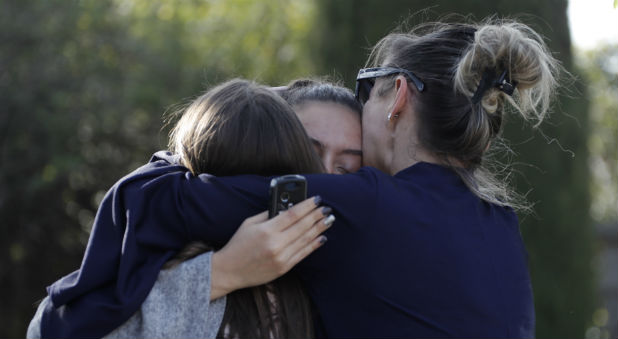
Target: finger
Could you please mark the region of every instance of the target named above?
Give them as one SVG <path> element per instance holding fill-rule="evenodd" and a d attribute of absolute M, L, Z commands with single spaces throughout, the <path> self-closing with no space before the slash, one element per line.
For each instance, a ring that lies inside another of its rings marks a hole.
<path fill-rule="evenodd" d="M 293 267 L 324 244 L 327 240 L 327 237 L 325 235 L 321 235 L 302 248 L 298 251 L 292 256 L 290 258 L 287 264 L 290 270 Z"/>
<path fill-rule="evenodd" d="M 308 229 L 297 237 L 294 241 L 288 243 L 291 245 L 283 247 L 281 256 L 284 260 L 288 260 L 304 248 L 309 244 L 313 242 L 317 238 L 319 238 L 321 233 L 328 229 L 333 223 L 336 218 L 332 215 L 327 216 L 329 217 L 322 218 L 316 222 Z"/>
<path fill-rule="evenodd" d="M 331 214 L 332 211 L 330 207 L 325 206 L 323 207 L 317 208 L 312 211 L 304 217 L 288 227 L 282 231 L 282 242 L 290 244 L 297 239 L 310 230 L 314 224 L 328 215 Z"/>
<path fill-rule="evenodd" d="M 272 219 L 272 223 L 276 229 L 281 231 L 286 229 L 313 211 L 320 204 L 321 200 L 321 196 L 314 196 L 316 197 L 309 198 L 295 205 L 289 209 L 283 212 L 276 216 Z"/>
<path fill-rule="evenodd" d="M 264 212 L 257 214 L 248 218 L 244 220 L 242 224 L 254 224 L 267 221 L 268 219 L 268 211 L 264 211 Z"/>

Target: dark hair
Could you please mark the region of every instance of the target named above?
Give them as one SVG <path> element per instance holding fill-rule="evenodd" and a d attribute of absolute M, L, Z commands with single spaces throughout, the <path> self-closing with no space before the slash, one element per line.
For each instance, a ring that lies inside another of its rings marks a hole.
<path fill-rule="evenodd" d="M 434 23 L 424 24 L 404 33 L 392 33 L 383 38 L 374 48 L 368 62 L 368 67 L 389 66 L 403 68 L 412 72 L 425 83 L 425 90 L 416 97 L 415 106 L 419 121 L 417 129 L 418 141 L 422 147 L 443 159 L 447 165 L 452 158 L 464 167 L 452 166 L 475 194 L 487 202 L 523 209 L 528 207 L 518 196 L 510 191 L 507 184 L 495 178 L 487 168 L 486 150 L 497 144 L 494 140 L 499 136 L 507 103 L 525 118 L 536 121 L 538 126 L 547 112 L 548 104 L 556 86 L 556 77 L 560 67 L 557 61 L 552 57 L 540 36 L 526 25 L 512 21 L 490 19 L 480 24 L 454 23 Z M 512 83 L 517 85 L 512 97 L 497 87 L 491 87 L 479 96 L 480 100 L 472 100 L 484 74 L 503 74 Z M 386 81 L 377 91 L 381 96 L 393 87 L 394 81 Z"/>
<path fill-rule="evenodd" d="M 289 105 L 266 87 L 245 80 L 235 79 L 215 87 L 196 99 L 182 112 L 182 116 L 171 132 L 170 149 L 180 155 L 183 164 L 195 174 L 206 173 L 222 176 L 227 175 L 252 174 L 268 176 L 293 173 L 315 173 L 324 171 L 319 158 L 316 154 L 302 125 Z"/>
<path fill-rule="evenodd" d="M 195 174 L 206 173 L 217 175 L 258 174 L 267 176 L 291 173 L 315 173 L 324 171 L 322 165 L 302 125 L 288 104 L 267 88 L 249 81 L 236 79 L 217 86 L 195 100 L 182 112 L 182 116 L 171 132 L 170 149 L 179 154 L 184 165 Z M 217 337 L 255 338 L 260 337 L 313 337 L 313 325 L 308 297 L 297 277 L 289 273 L 267 284 L 235 291 L 228 295 L 225 313 Z M 169 268 L 213 248 L 201 242 L 194 242 L 189 244 L 163 267 Z"/>
<path fill-rule="evenodd" d="M 362 105 L 356 100 L 352 91 L 344 87 L 337 83 L 328 81 L 329 80 L 304 78 L 294 80 L 285 87 L 276 88 L 276 92 L 288 102 L 291 106 L 296 107 L 311 101 L 336 103 L 344 106 L 350 109 L 360 115 L 362 114 Z"/>

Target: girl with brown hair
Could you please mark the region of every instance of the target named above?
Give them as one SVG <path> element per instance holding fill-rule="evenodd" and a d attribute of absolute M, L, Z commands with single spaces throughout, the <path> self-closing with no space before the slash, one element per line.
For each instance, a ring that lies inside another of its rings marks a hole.
<path fill-rule="evenodd" d="M 328 207 L 319 208 L 320 197 L 312 197 L 269 221 L 265 212 L 245 220 L 233 239 L 225 245 L 208 242 L 194 242 L 182 248 L 170 249 L 159 255 L 137 256 L 124 263 L 135 268 L 141 260 L 156 261 L 165 269 L 159 274 L 160 286 L 153 290 L 127 323 L 111 333 L 98 330 L 111 325 L 109 318 L 100 317 L 78 332 L 68 332 L 61 336 L 154 337 L 180 336 L 255 337 L 312 337 L 313 325 L 308 297 L 293 273 L 284 274 L 293 266 L 325 242 L 327 238 L 319 235 L 335 221 Z M 324 170 L 304 129 L 292 109 L 283 99 L 267 88 L 249 81 L 235 79 L 217 86 L 196 99 L 181 112 L 181 117 L 171 132 L 170 149 L 174 153 L 160 152 L 150 162 L 155 166 L 171 158 L 182 172 L 189 170 L 191 176 L 206 179 L 211 175 L 281 175 L 291 173 L 320 173 Z M 123 228 L 123 247 L 107 248 L 107 253 L 120 259 L 122 250 L 137 244 L 150 253 L 158 248 L 157 240 L 140 239 L 135 230 L 150 222 L 146 219 L 129 217 L 139 210 L 143 202 L 125 199 L 128 181 L 120 181 L 107 195 L 132 211 L 126 217 L 114 216 L 113 227 Z M 45 298 L 28 332 L 28 337 L 39 337 L 39 323 L 42 309 L 53 307 L 54 299 Z M 192 302 L 202 302 L 198 314 L 173 300 L 167 304 L 162 296 L 179 298 L 192 296 Z M 277 262 L 288 267 L 271 269 L 271 257 L 261 253 L 270 250 L 267 241 L 276 242 L 280 252 Z M 194 282 L 180 291 L 168 286 L 180 274 L 193 274 Z M 142 168 L 133 173 L 140 179 L 131 178 L 130 185 L 140 182 L 145 188 L 158 179 L 143 174 Z M 203 252 L 208 252 L 199 259 L 200 269 L 192 271 L 178 265 Z M 127 278 L 120 271 L 116 277 L 100 266 L 97 273 L 102 281 Z M 240 289 L 224 275 L 228 270 L 243 275 L 243 284 Z M 103 203 L 96 219 L 113 216 Z M 169 194 L 165 191 L 149 192 L 145 200 L 160 194 Z M 110 306 L 97 304 L 97 308 L 115 312 Z M 100 232 L 102 225 L 95 223 L 93 234 Z M 221 258 L 231 265 L 217 265 Z M 178 222 L 178 230 L 184 229 L 183 222 Z M 209 308 L 210 300 L 219 299 Z M 126 260 L 127 253 L 122 253 L 122 260 Z M 215 274 L 210 278 L 211 265 Z M 178 320 L 170 325 L 170 318 Z M 162 218 L 173 217 L 162 213 Z M 167 260 L 180 249 L 173 259 Z M 150 289 L 136 292 L 148 293 Z"/>

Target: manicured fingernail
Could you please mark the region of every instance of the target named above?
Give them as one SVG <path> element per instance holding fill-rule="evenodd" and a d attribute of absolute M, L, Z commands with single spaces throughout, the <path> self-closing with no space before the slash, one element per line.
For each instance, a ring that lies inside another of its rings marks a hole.
<path fill-rule="evenodd" d="M 328 227 L 330 227 L 333 223 L 335 220 L 335 216 L 331 214 L 332 215 L 330 215 L 324 220 L 324 224 Z"/>
<path fill-rule="evenodd" d="M 326 206 L 324 207 L 323 207 L 321 211 L 324 216 L 328 215 L 332 212 L 332 208 L 331 208 L 327 206 Z"/>
<path fill-rule="evenodd" d="M 328 240 L 326 236 L 322 235 L 319 241 L 322 245 L 323 244 Z"/>
<path fill-rule="evenodd" d="M 314 203 L 317 207 L 321 202 L 322 200 L 321 196 L 318 195 L 314 197 Z"/>

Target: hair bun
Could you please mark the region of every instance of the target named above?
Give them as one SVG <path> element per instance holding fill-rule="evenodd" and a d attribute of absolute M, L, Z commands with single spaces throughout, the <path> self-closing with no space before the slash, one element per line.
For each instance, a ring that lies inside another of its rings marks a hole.
<path fill-rule="evenodd" d="M 502 109 L 502 104 L 507 101 L 527 120 L 534 120 L 540 123 L 546 114 L 549 106 L 550 98 L 557 84 L 556 76 L 560 67 L 558 62 L 549 51 L 541 36 L 524 24 L 511 21 L 493 21 L 478 26 L 471 44 L 468 50 L 464 52 L 455 73 L 455 89 L 472 98 L 478 89 L 484 74 L 488 72 L 499 75 L 505 72 L 510 76 L 509 83 L 517 85 L 513 97 L 496 87 L 488 88 L 481 96 L 480 103 L 487 113 L 493 113 Z"/>

